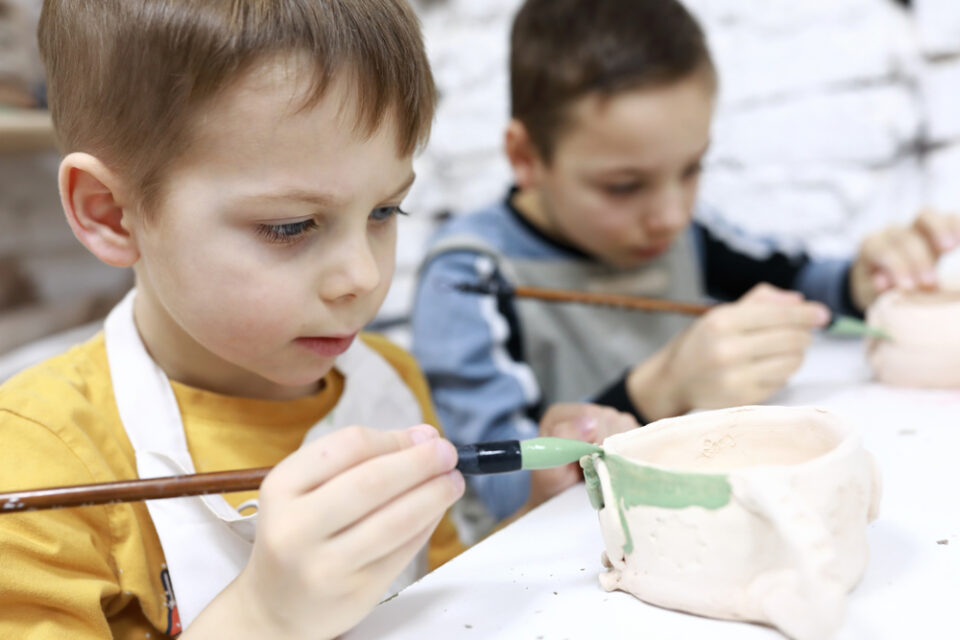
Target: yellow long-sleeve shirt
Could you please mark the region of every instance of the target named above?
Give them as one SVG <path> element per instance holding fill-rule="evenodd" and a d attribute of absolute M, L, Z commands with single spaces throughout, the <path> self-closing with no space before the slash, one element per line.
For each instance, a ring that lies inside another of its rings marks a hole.
<path fill-rule="evenodd" d="M 91 507 L 0 515 L 0 638 L 106 638 L 166 638 L 172 629 L 171 610 L 165 584 L 163 551 L 146 507 L 142 502 Z M 135 456 L 116 409 L 102 333 L 90 341 L 22 373 L 0 387 L 0 491 L 123 480 L 137 478 Z M 321 392 L 309 397 L 284 402 L 228 397 L 173 383 L 191 455 L 198 472 L 273 465 L 298 448 L 307 430 L 335 406 L 343 389 L 343 378 L 332 370 Z M 425 381 L 411 356 L 382 337 L 364 334 L 363 339 L 392 365 L 419 401 L 426 423 L 437 424 Z M 432 568 L 462 550 L 453 527 L 447 517 L 434 534 L 429 551 Z M 235 506 L 257 494 L 253 492 L 224 495 Z"/>

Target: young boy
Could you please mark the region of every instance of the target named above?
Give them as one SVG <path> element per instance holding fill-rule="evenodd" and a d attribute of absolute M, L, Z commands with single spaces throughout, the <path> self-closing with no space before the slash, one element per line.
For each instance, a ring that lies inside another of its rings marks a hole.
<path fill-rule="evenodd" d="M 105 263 L 135 269 L 136 289 L 109 317 L 104 334 L 16 377 L 0 389 L 0 488 L 10 490 L 275 465 L 259 492 L 48 511 L 0 516 L 0 638 L 158 638 L 182 634 L 182 638 L 331 638 L 351 627 L 384 595 L 423 574 L 427 540 L 434 565 L 458 551 L 458 541 L 444 514 L 464 490 L 453 446 L 425 423 L 436 423 L 425 384 L 412 358 L 380 337 L 356 334 L 374 316 L 392 280 L 398 207 L 413 180 L 411 154 L 428 136 L 436 96 L 415 16 L 401 0 L 341 1 L 48 0 L 38 33 L 47 67 L 52 115 L 66 155 L 59 174 L 66 219 L 81 242 Z"/>
<path fill-rule="evenodd" d="M 414 314 L 414 352 L 430 383 L 437 410 L 453 442 L 533 437 L 541 405 L 584 398 L 634 413 L 641 423 L 694 410 L 761 402 L 783 386 L 802 361 L 812 330 L 828 323 L 830 310 L 858 315 L 884 288 L 934 284 L 934 260 L 960 241 L 960 220 L 932 214 L 923 215 L 911 229 L 890 229 L 865 241 L 855 261 L 817 262 L 802 254 L 788 255 L 724 228 L 693 222 L 701 160 L 707 150 L 716 88 L 715 72 L 700 27 L 676 0 L 528 0 L 517 15 L 512 32 L 511 74 L 512 120 L 506 133 L 506 150 L 517 185 L 506 198 L 485 210 L 454 220 L 441 231 L 423 269 Z M 692 301 L 706 294 L 738 302 L 721 306 L 694 322 L 679 316 L 478 296 L 458 291 L 453 285 L 489 280 L 510 284 L 589 290 Z M 527 500 L 529 480 L 517 474 L 471 478 L 471 486 L 496 518 L 504 518 Z"/>
<path fill-rule="evenodd" d="M 357 333 L 375 316 L 393 277 L 398 207 L 413 180 L 412 153 L 427 139 L 436 95 L 415 15 L 402 0 L 234 0 L 226 3 L 179 0 L 48 0 L 39 26 L 54 122 L 66 155 L 60 167 L 60 189 L 67 220 L 81 243 L 107 264 L 134 269 L 137 288 L 109 315 L 103 335 L 18 376 L 0 388 L 0 488 L 11 490 L 276 465 L 258 492 L 0 516 L 0 637 L 146 638 L 181 634 L 183 638 L 331 638 L 354 626 L 383 596 L 404 586 L 462 549 L 445 511 L 464 492 L 453 445 L 439 437 L 427 387 L 412 357 L 379 337 Z M 551 435 L 595 438 L 636 425 L 632 417 L 590 405 L 561 405 L 546 414 L 540 431 Z M 536 480 L 551 493 L 575 481 L 574 468 L 538 471 Z"/>

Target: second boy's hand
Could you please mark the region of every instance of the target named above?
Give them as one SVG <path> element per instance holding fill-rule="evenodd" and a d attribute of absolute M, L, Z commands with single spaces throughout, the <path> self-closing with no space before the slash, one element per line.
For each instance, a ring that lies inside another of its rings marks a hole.
<path fill-rule="evenodd" d="M 658 298 L 652 298 L 628 295 L 605 294 L 596 292 L 522 286 L 514 287 L 494 278 L 490 278 L 477 282 L 459 282 L 452 285 L 453 289 L 466 293 L 495 296 L 503 299 L 516 298 L 528 298 L 557 303 L 577 303 L 651 312 L 660 312 L 690 315 L 703 315 L 715 308 L 715 304 L 694 303 Z M 887 338 L 891 337 L 879 328 L 872 327 L 857 318 L 837 314 L 833 314 L 825 330 L 838 335 L 864 337 Z"/>
<path fill-rule="evenodd" d="M 815 329 L 825 327 L 830 321 L 830 311 L 821 303 L 805 301 L 799 293 L 781 290 L 762 283 L 735 303 L 719 305 L 670 342 L 656 354 L 633 369 L 627 379 L 628 392 L 634 405 L 650 420 L 679 415 L 692 410 L 755 404 L 765 400 L 782 387 L 801 365 Z"/>
<path fill-rule="evenodd" d="M 862 243 L 850 272 L 850 289 L 855 303 L 862 312 L 882 293 L 893 288 L 908 289 L 937 289 L 936 265 L 940 256 L 960 246 L 960 217 L 925 210 L 910 226 L 894 226 L 869 235 Z"/>

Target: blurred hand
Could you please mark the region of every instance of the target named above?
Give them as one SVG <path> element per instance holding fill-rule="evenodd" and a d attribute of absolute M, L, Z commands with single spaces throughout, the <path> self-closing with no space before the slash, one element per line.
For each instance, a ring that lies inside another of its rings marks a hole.
<path fill-rule="evenodd" d="M 850 273 L 850 284 L 853 301 L 862 312 L 882 293 L 893 288 L 906 289 L 933 289 L 937 287 L 936 264 L 940 256 L 960 245 L 960 217 L 933 212 L 928 210 L 920 214 L 911 226 L 905 227 L 892 226 L 869 236 L 862 243 Z"/>
<path fill-rule="evenodd" d="M 261 487 L 258 531 L 251 558 L 242 573 L 201 614 L 182 636 L 185 640 L 193 637 L 270 638 L 333 638 L 355 625 L 375 606 L 388 587 L 426 543 L 447 509 L 463 494 L 464 480 L 454 468 L 457 460 L 455 448 L 430 426 L 423 425 L 403 431 L 381 431 L 358 427 L 349 427 L 317 440 L 290 455 L 272 470 Z"/>
<path fill-rule="evenodd" d="M 639 426 L 633 416 L 608 407 L 585 403 L 562 403 L 551 406 L 544 415 L 539 425 L 539 435 L 573 439 L 599 444 L 608 436 L 635 428 Z M 531 471 L 531 495 L 522 512 L 526 512 L 578 482 L 582 477 L 579 464 L 573 463 L 567 466 Z"/>
<path fill-rule="evenodd" d="M 636 367 L 628 377 L 627 386 L 631 399 L 645 417 L 652 420 L 681 415 L 693 409 L 709 409 L 754 404 L 764 401 L 781 388 L 802 363 L 814 329 L 825 326 L 830 320 L 830 312 L 823 304 L 805 301 L 800 293 L 782 290 L 767 284 L 760 284 L 734 303 L 716 306 L 654 356 Z"/>

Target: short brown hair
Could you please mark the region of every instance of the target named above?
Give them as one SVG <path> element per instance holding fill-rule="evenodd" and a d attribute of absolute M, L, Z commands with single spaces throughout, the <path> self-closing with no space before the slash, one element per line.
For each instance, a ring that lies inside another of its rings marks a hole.
<path fill-rule="evenodd" d="M 512 116 L 526 127 L 539 153 L 549 162 L 565 125 L 568 109 L 574 101 L 589 94 L 613 95 L 623 91 L 664 85 L 681 80 L 699 71 L 707 71 L 713 82 L 714 69 L 703 32 L 691 14 L 677 0 L 526 0 L 515 18 L 511 38 L 510 74 Z"/>
<path fill-rule="evenodd" d="M 373 134 L 387 113 L 397 116 L 400 152 L 411 153 L 428 138 L 437 99 L 416 15 L 404 0 L 45 0 L 39 28 L 40 48 L 47 71 L 49 104 L 62 151 L 86 151 L 102 159 L 137 186 L 141 205 L 150 208 L 162 187 L 163 167 L 189 145 L 189 124 L 197 110 L 268 54 L 305 53 L 313 64 L 312 86 L 305 108 L 319 101 L 334 75 L 350 71 L 359 109 L 355 121 L 359 132 Z"/>

